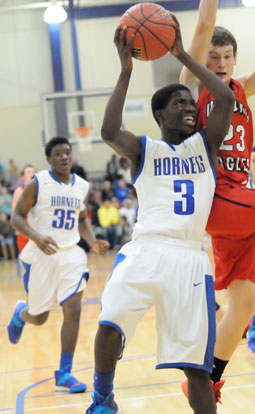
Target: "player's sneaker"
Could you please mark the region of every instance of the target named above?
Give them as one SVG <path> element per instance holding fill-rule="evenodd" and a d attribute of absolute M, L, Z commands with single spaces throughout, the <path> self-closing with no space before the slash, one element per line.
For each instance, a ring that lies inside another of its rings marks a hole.
<path fill-rule="evenodd" d="M 86 410 L 86 414 L 121 414 L 121 409 L 119 408 L 114 400 L 114 394 L 112 393 L 105 397 L 98 393 L 98 392 L 94 391 L 92 394 L 93 402 L 90 407 Z"/>
<path fill-rule="evenodd" d="M 19 301 L 15 303 L 14 312 L 10 321 L 7 327 L 8 336 L 11 343 L 15 344 L 18 343 L 22 333 L 23 327 L 25 326 L 25 322 L 20 318 L 20 312 L 23 308 L 27 306 L 26 302 L 22 300 Z"/>
<path fill-rule="evenodd" d="M 85 392 L 87 388 L 86 384 L 83 383 L 78 381 L 74 376 L 72 376 L 70 372 L 67 372 L 63 373 L 57 370 L 56 372 L 55 370 L 55 381 L 56 379 L 55 386 L 55 391 L 67 391 L 70 393 L 81 393 Z"/>
<path fill-rule="evenodd" d="M 247 333 L 247 337 L 248 341 L 247 344 L 247 348 L 253 353 L 255 353 L 255 329 L 253 328 L 254 329 L 250 329 Z"/>
<path fill-rule="evenodd" d="M 221 380 L 213 384 L 213 381 L 211 381 L 215 398 L 216 403 L 218 403 L 218 402 L 222 404 L 221 399 L 220 401 L 221 395 L 221 391 L 220 391 L 225 382 L 225 380 Z M 186 379 L 181 383 L 182 390 L 185 396 L 188 398 L 188 380 Z"/>

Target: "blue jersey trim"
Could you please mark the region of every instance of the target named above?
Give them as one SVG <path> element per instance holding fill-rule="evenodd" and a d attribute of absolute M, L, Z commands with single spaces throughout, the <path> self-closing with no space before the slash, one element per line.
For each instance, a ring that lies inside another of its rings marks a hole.
<path fill-rule="evenodd" d="M 132 184 L 136 184 L 135 183 L 137 179 L 141 173 L 144 165 L 145 157 L 146 146 L 147 138 L 144 134 L 142 137 L 142 143 L 141 160 L 140 165 L 136 175 L 135 176 L 131 181 L 132 181 Z"/>
<path fill-rule="evenodd" d="M 123 261 L 125 260 L 127 256 L 122 253 L 118 253 L 115 258 L 114 261 L 112 271 L 108 279 L 108 281 L 111 279 L 114 269 Z"/>
<path fill-rule="evenodd" d="M 36 190 L 35 199 L 33 205 L 33 206 L 36 205 L 38 199 L 39 189 L 39 181 L 37 175 L 36 177 L 36 173 L 33 177 L 35 179 L 36 185 Z"/>
<path fill-rule="evenodd" d="M 212 162 L 210 154 L 209 149 L 205 135 L 204 131 L 202 129 L 198 131 L 201 136 L 202 136 L 204 144 L 207 154 L 208 158 L 213 174 L 213 176 L 216 184 L 216 177 Z"/>
<path fill-rule="evenodd" d="M 160 141 L 165 142 L 170 148 L 176 152 L 176 149 L 173 144 L 170 143 L 161 139 Z"/>
<path fill-rule="evenodd" d="M 55 177 L 49 169 L 48 173 L 49 171 L 49 174 L 53 180 L 60 184 L 62 184 L 62 182 Z"/>
<path fill-rule="evenodd" d="M 215 302 L 215 292 L 213 279 L 212 275 L 205 275 L 206 291 L 207 304 L 208 320 L 208 338 L 205 356 L 204 361 L 204 365 L 208 370 L 212 371 L 214 354 L 214 349 L 216 338 L 216 325 Z"/>
<path fill-rule="evenodd" d="M 73 177 L 71 186 L 73 186 L 75 184 L 76 180 L 76 174 L 74 173 L 72 173 Z"/>
<path fill-rule="evenodd" d="M 161 369 L 178 368 L 183 368 L 188 367 L 197 369 L 207 371 L 210 373 L 211 373 L 211 370 L 207 369 L 208 368 L 203 365 L 195 364 L 191 363 L 187 363 L 181 362 L 183 363 L 179 363 L 175 362 L 177 363 L 169 363 L 157 364 L 155 368 L 157 369 Z"/>
<path fill-rule="evenodd" d="M 27 263 L 23 261 L 22 260 L 23 267 L 24 265 L 25 272 L 23 276 L 23 284 L 27 294 L 28 294 L 28 287 L 30 275 L 31 264 Z"/>
<path fill-rule="evenodd" d="M 123 342 L 125 342 L 125 335 L 121 328 L 116 324 L 112 322 L 105 320 L 101 320 L 100 322 L 99 320 L 99 325 L 106 325 L 110 326 L 114 328 L 120 333 L 123 338 Z"/>
<path fill-rule="evenodd" d="M 89 279 L 89 274 L 88 272 L 84 272 L 81 277 L 75 290 L 75 291 L 62 301 L 60 303 L 61 306 L 70 298 L 77 293 L 78 290 L 81 284 L 83 277 L 86 281 L 86 283 Z"/>

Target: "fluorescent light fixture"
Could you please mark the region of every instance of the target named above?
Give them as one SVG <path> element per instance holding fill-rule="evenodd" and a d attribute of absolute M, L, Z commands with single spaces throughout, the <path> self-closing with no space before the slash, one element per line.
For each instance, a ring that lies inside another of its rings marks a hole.
<path fill-rule="evenodd" d="M 255 7 L 255 0 L 242 0 L 243 5 L 246 7 Z"/>
<path fill-rule="evenodd" d="M 67 18 L 67 14 L 63 6 L 60 6 L 56 4 L 56 1 L 54 1 L 50 3 L 50 4 L 46 9 L 44 14 L 43 19 L 46 23 L 51 24 L 61 23 L 65 21 Z"/>

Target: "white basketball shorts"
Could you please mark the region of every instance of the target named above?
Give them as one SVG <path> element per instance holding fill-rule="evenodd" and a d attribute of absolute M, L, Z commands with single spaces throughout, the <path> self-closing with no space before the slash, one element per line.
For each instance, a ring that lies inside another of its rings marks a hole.
<path fill-rule="evenodd" d="M 99 318 L 99 325 L 106 324 L 115 327 L 122 334 L 124 347 L 133 335 L 137 324 L 144 314 L 152 305 L 156 305 L 156 324 L 158 341 L 157 352 L 157 369 L 174 367 L 176 368 L 191 367 L 211 372 L 212 366 L 216 332 L 214 286 L 211 267 L 207 254 L 202 250 L 200 242 L 194 242 L 165 239 L 161 237 L 151 239 L 138 237 L 140 238 L 124 245 L 116 256 L 112 273 L 104 289 L 102 296 L 102 309 Z"/>
<path fill-rule="evenodd" d="M 45 255 L 34 243 L 29 242 L 22 251 L 21 258 L 25 270 L 24 279 L 24 285 L 27 292 L 28 299 L 29 313 L 33 315 L 37 315 L 50 310 L 57 301 L 61 306 L 65 301 L 76 293 L 84 290 L 89 275 L 87 265 L 87 255 L 81 248 L 76 245 L 70 248 L 60 250 L 56 253 L 52 255 Z"/>

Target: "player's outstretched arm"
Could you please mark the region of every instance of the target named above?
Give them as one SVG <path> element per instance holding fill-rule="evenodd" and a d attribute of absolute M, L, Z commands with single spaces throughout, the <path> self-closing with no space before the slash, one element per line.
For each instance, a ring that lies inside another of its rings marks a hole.
<path fill-rule="evenodd" d="M 252 73 L 248 75 L 244 75 L 236 78 L 241 84 L 243 87 L 245 92 L 246 98 L 248 98 L 254 95 L 255 95 L 255 72 L 252 72 Z"/>
<path fill-rule="evenodd" d="M 129 158 L 131 161 L 135 161 L 141 152 L 141 138 L 126 130 L 121 130 L 122 120 L 122 114 L 133 66 L 131 50 L 132 50 L 133 36 L 126 43 L 126 28 L 121 29 L 119 26 L 115 33 L 114 42 L 118 51 L 121 64 L 121 70 L 118 81 L 110 98 L 107 104 L 101 131 L 102 137 L 108 145 L 112 147 L 119 155 Z"/>
<path fill-rule="evenodd" d="M 206 61 L 209 49 L 214 28 L 215 24 L 218 5 L 218 0 L 200 0 L 200 3 L 198 15 L 198 20 L 192 40 L 190 45 L 187 51 L 197 61 L 202 64 L 206 64 Z M 193 73 L 189 71 L 187 67 L 183 67 L 180 76 L 180 83 L 189 86 L 192 90 L 195 86 L 198 87 L 199 81 L 194 75 Z"/>
<path fill-rule="evenodd" d="M 213 163 L 216 171 L 217 165 L 217 153 L 220 146 L 229 129 L 233 113 L 233 110 L 235 99 L 234 95 L 231 89 L 218 78 L 215 74 L 199 63 L 183 49 L 181 35 L 178 21 L 174 15 L 172 16 L 175 23 L 176 35 L 176 39 L 172 49 L 170 51 L 183 65 L 199 79 L 202 84 L 206 86 L 209 91 L 215 98 L 215 105 L 208 118 L 206 132 L 206 137 Z"/>

